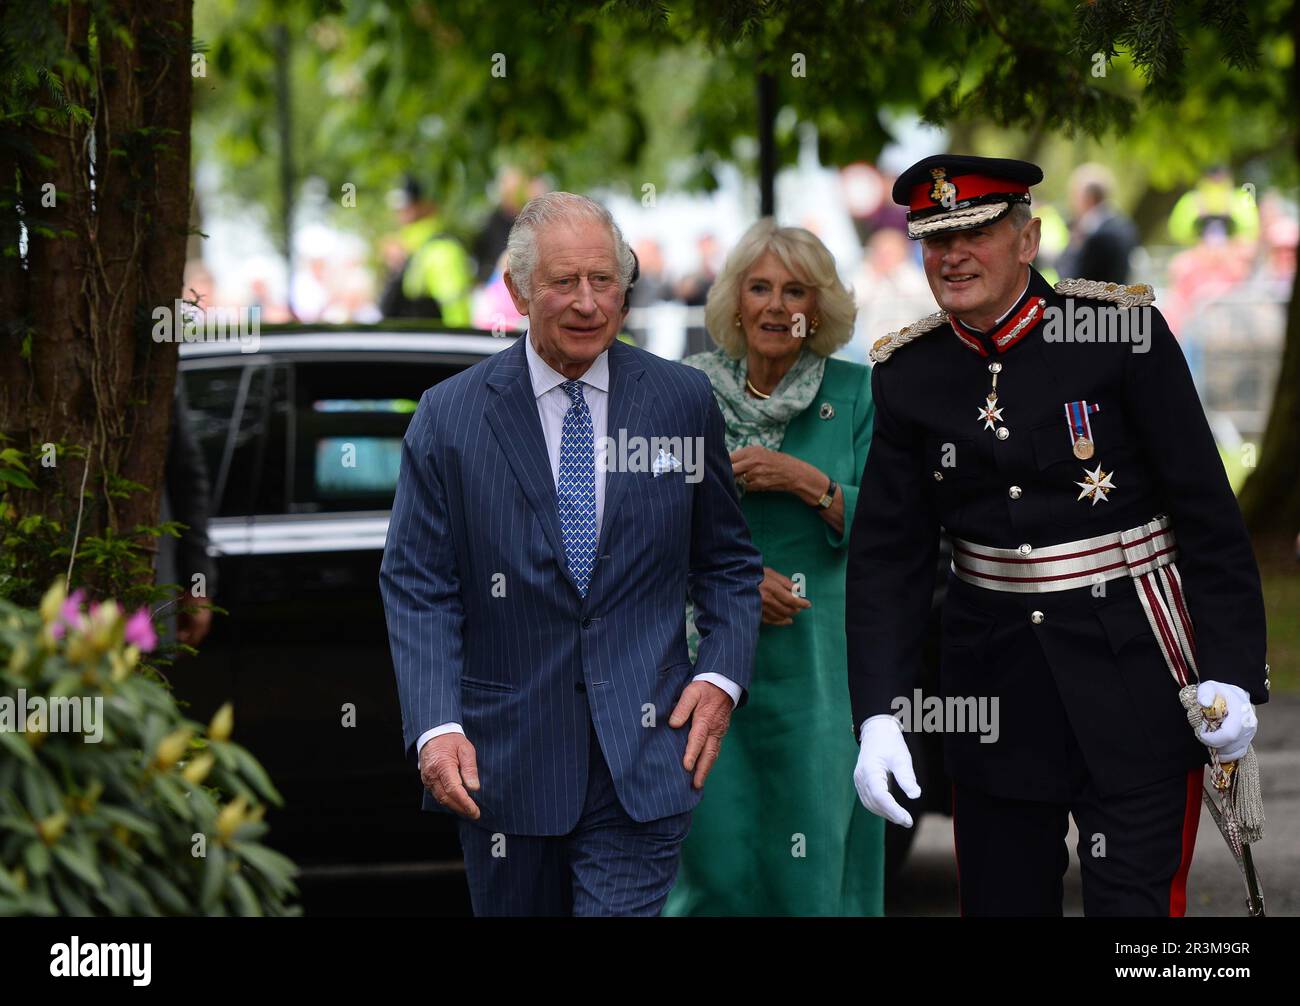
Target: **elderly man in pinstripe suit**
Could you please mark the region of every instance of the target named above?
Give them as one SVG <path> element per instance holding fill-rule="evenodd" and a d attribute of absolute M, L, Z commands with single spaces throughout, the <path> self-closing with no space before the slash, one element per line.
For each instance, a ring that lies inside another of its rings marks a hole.
<path fill-rule="evenodd" d="M 425 392 L 405 438 L 401 472 L 380 575 L 409 756 L 418 760 L 427 808 L 456 812 L 474 910 L 479 915 L 657 915 L 676 876 L 679 849 L 735 706 L 745 698 L 760 619 L 761 564 L 738 506 L 719 412 L 704 374 L 616 341 L 634 260 L 611 216 L 598 203 L 569 193 L 549 193 L 527 204 L 509 235 L 507 285 L 530 330 L 516 345 Z M 702 447 L 703 472 L 661 453 L 652 467 L 620 454 L 624 446 L 666 442 Z M 684 603 L 689 593 L 701 638 L 697 664 L 689 664 L 684 631 Z"/>

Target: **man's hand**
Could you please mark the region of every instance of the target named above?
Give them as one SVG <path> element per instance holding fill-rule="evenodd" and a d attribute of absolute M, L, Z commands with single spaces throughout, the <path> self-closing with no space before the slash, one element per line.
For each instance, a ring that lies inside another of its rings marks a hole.
<path fill-rule="evenodd" d="M 1204 721 L 1197 733 L 1198 740 L 1210 747 L 1218 749 L 1218 755 L 1221 762 L 1236 761 L 1245 755 L 1258 727 L 1258 719 L 1248 694 L 1239 686 L 1208 680 L 1200 683 L 1197 689 L 1197 701 L 1205 708 L 1213 708 L 1216 698 L 1222 697 L 1225 705 L 1225 715 L 1217 728 L 1211 730 L 1209 720 Z"/>
<path fill-rule="evenodd" d="M 212 620 L 211 600 L 205 597 L 197 597 L 188 591 L 181 599 L 178 605 L 177 622 L 177 639 L 180 643 L 197 647 L 209 632 Z"/>
<path fill-rule="evenodd" d="M 692 721 L 682 765 L 689 771 L 694 771 L 693 785 L 697 790 L 703 788 L 704 782 L 720 752 L 722 739 L 728 729 L 733 705 L 731 697 L 722 689 L 706 681 L 692 681 L 685 689 L 670 717 L 669 725 L 675 729 L 681 728 L 688 720 Z"/>
<path fill-rule="evenodd" d="M 882 714 L 869 718 L 862 730 L 861 748 L 854 773 L 854 784 L 861 801 L 868 810 L 897 824 L 910 828 L 913 823 L 912 817 L 888 791 L 888 777 L 892 774 L 908 797 L 916 800 L 922 793 L 916 781 L 912 761 L 898 722 L 893 716 Z"/>
<path fill-rule="evenodd" d="M 811 608 L 811 602 L 805 598 L 793 593 L 795 584 L 791 579 L 769 567 L 764 567 L 764 577 L 759 586 L 762 606 L 762 620 L 764 624 L 781 625 L 793 625 L 793 615 L 802 609 Z"/>
<path fill-rule="evenodd" d="M 479 809 L 466 790 L 477 791 L 480 787 L 477 771 L 476 752 L 474 747 L 463 734 L 453 732 L 439 735 L 426 742 L 419 752 L 420 775 L 423 783 L 439 803 L 473 820 L 480 818 Z"/>

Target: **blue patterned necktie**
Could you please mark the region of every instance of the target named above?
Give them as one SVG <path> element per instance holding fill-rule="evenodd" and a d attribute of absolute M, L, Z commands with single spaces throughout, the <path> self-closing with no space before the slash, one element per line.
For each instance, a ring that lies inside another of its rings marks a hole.
<path fill-rule="evenodd" d="M 564 417 L 561 438 L 557 501 L 564 548 L 570 573 L 581 595 L 585 597 L 593 570 L 597 545 L 595 478 L 595 450 L 592 418 L 579 381 L 569 380 L 561 386 L 572 402 Z"/>

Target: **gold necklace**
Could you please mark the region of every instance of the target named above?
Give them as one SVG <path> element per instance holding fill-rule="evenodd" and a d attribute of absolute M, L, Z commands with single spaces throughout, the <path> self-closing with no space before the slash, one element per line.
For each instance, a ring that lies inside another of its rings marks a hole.
<path fill-rule="evenodd" d="M 765 394 L 758 390 L 747 377 L 746 380 L 747 387 L 752 394 L 761 399 L 770 399 L 771 395 L 769 394 Z"/>

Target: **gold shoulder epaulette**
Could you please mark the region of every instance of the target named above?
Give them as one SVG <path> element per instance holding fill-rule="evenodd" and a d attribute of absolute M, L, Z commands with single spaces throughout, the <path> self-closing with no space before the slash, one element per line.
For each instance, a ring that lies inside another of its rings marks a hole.
<path fill-rule="evenodd" d="M 945 311 L 939 311 L 878 339 L 873 345 L 869 357 L 873 363 L 882 363 L 890 357 L 894 351 L 929 331 L 947 322 L 949 317 Z"/>
<path fill-rule="evenodd" d="M 1155 298 L 1153 288 L 1146 284 L 1125 285 L 1116 283 L 1083 279 L 1064 279 L 1055 284 L 1054 289 L 1059 294 L 1107 301 L 1116 303 L 1126 308 L 1138 307 L 1151 305 Z"/>

